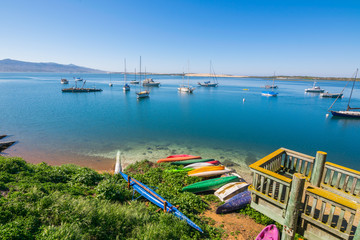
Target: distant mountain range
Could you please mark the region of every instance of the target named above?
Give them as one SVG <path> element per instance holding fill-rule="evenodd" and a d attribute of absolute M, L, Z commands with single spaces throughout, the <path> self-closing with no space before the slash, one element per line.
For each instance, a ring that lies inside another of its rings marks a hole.
<path fill-rule="evenodd" d="M 105 71 L 83 67 L 77 66 L 72 64 L 66 65 L 55 63 L 49 62 L 43 63 L 27 62 L 9 59 L 2 59 L 4 60 L 0 60 L 0 72 L 44 72 L 79 73 L 102 73 Z"/>

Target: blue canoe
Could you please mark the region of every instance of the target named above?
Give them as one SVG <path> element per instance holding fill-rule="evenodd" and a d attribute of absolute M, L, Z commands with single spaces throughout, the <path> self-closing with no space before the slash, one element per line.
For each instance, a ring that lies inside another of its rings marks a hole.
<path fill-rule="evenodd" d="M 180 219 L 186 221 L 188 225 L 189 225 L 202 233 L 203 233 L 203 230 L 188 218 L 174 206 L 146 185 L 132 178 L 126 174 L 121 171 L 121 166 L 119 158 L 119 154 L 118 154 L 116 163 L 115 168 L 115 174 L 120 173 L 124 179 L 128 182 L 129 186 L 132 186 L 134 190 L 150 201 L 154 204 L 161 208 L 165 211 L 169 213 L 171 213 Z"/>
<path fill-rule="evenodd" d="M 218 207 L 216 211 L 217 214 L 227 213 L 232 211 L 240 209 L 245 207 L 249 204 L 251 203 L 251 195 L 250 191 L 247 190 L 238 194 L 226 201 L 226 203 Z"/>

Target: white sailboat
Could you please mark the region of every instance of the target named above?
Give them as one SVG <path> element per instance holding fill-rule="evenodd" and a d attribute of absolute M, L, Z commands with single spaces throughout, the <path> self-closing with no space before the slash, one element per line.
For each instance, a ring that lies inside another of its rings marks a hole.
<path fill-rule="evenodd" d="M 188 84 L 188 86 L 185 86 L 184 81 L 184 77 L 185 75 L 183 71 L 182 81 L 182 85 L 178 88 L 178 91 L 182 92 L 191 93 L 196 89 L 192 87 L 191 87 L 189 83 L 190 78 L 188 77 L 190 76 L 187 76 Z M 188 73 L 189 71 L 189 63 L 188 65 Z"/>
<path fill-rule="evenodd" d="M 139 84 L 139 81 L 136 80 L 136 67 L 134 71 L 135 79 L 131 81 L 130 80 L 130 84 Z"/>
<path fill-rule="evenodd" d="M 333 116 L 337 117 L 352 118 L 360 118 L 360 107 L 358 108 L 354 108 L 350 107 L 351 97 L 352 99 L 352 94 L 354 89 L 357 76 L 358 72 L 358 68 L 355 73 L 355 76 L 353 81 L 353 85 L 351 90 L 349 99 L 346 110 L 338 111 L 330 111 L 331 109 L 335 103 L 340 97 L 338 97 L 330 107 L 328 111 L 329 111 L 331 112 Z M 341 93 L 342 94 L 348 83 L 347 83 Z M 357 110 L 358 111 L 353 111 L 353 110 Z"/>
<path fill-rule="evenodd" d="M 278 86 L 274 84 L 275 76 L 275 71 L 274 73 L 273 80 L 273 84 L 271 85 L 265 85 L 265 88 L 268 89 L 274 89 L 278 88 Z"/>
<path fill-rule="evenodd" d="M 126 91 L 130 91 L 130 87 L 126 82 L 126 59 L 124 59 L 124 83 L 123 90 Z"/>
<path fill-rule="evenodd" d="M 140 72 L 139 77 L 140 85 L 139 83 L 140 91 L 135 93 L 137 94 L 137 96 L 138 100 L 140 98 L 145 98 L 149 97 L 149 94 L 150 92 L 146 90 L 142 91 L 141 90 L 141 55 L 140 58 Z"/>

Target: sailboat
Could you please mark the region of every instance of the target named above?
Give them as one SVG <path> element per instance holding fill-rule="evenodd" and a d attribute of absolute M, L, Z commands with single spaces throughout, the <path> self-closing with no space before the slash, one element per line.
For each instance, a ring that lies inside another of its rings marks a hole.
<path fill-rule="evenodd" d="M 108 74 L 110 74 L 110 78 L 109 87 L 112 87 L 113 85 L 113 83 L 111 81 L 111 73 Z"/>
<path fill-rule="evenodd" d="M 126 91 L 130 91 L 130 87 L 126 82 L 126 59 L 124 59 L 124 83 L 123 90 Z"/>
<path fill-rule="evenodd" d="M 353 84 L 350 95 L 346 110 L 340 111 L 331 111 L 330 110 L 335 103 L 339 98 L 339 96 L 330 107 L 328 111 L 329 111 L 331 112 L 333 116 L 349 118 L 360 118 L 360 111 L 351 111 L 354 110 L 360 110 L 360 108 L 354 108 L 350 107 L 350 105 L 351 99 L 355 84 L 358 72 L 358 68 L 355 73 L 355 78 L 354 76 Z M 345 86 L 341 93 L 343 92 L 346 86 Z"/>
<path fill-rule="evenodd" d="M 182 92 L 193 93 L 193 91 L 196 89 L 192 87 L 189 85 L 189 76 L 187 77 L 188 79 L 188 86 L 185 86 L 184 83 L 184 75 L 185 75 L 183 72 L 183 83 L 178 89 L 178 91 Z"/>
<path fill-rule="evenodd" d="M 135 79 L 131 81 L 130 80 L 130 84 L 139 84 L 139 81 L 136 80 L 136 67 L 134 72 L 135 74 Z"/>
<path fill-rule="evenodd" d="M 275 73 L 274 72 L 273 80 L 273 84 L 271 85 L 265 85 L 265 88 L 268 89 L 274 89 L 278 88 L 278 86 L 274 84 L 275 77 Z"/>
<path fill-rule="evenodd" d="M 218 82 L 214 71 L 212 66 L 212 62 L 210 60 L 210 74 L 209 74 L 211 78 L 215 81 L 213 82 L 212 83 L 210 79 L 210 81 L 206 81 L 202 83 L 198 82 L 198 85 L 206 87 L 216 87 L 218 86 Z"/>
<path fill-rule="evenodd" d="M 142 91 L 141 90 L 141 55 L 140 57 L 140 72 L 139 77 L 140 85 L 139 83 L 140 91 L 135 93 L 137 94 L 137 96 L 138 100 L 140 98 L 145 98 L 149 97 L 149 91 L 146 90 Z"/>
<path fill-rule="evenodd" d="M 320 88 L 319 86 L 316 86 L 316 82 L 315 80 L 312 88 L 309 88 L 305 89 L 305 92 L 316 93 L 322 93 L 326 90 Z"/>

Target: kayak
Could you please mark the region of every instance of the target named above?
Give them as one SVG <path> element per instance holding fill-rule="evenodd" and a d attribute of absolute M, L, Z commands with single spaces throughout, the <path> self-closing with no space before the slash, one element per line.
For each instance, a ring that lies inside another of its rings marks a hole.
<path fill-rule="evenodd" d="M 211 179 L 199 182 L 186 186 L 181 190 L 183 191 L 192 192 L 197 193 L 195 192 L 200 192 L 218 189 L 219 188 L 224 185 L 231 182 L 235 182 L 239 181 L 239 178 L 235 176 L 226 176 L 228 177 L 223 177 L 219 178 Z"/>
<path fill-rule="evenodd" d="M 206 163 L 210 163 L 214 165 L 217 165 L 222 164 L 218 161 L 214 160 L 215 161 L 209 161 Z"/>
<path fill-rule="evenodd" d="M 201 163 L 196 163 L 190 164 L 184 167 L 185 168 L 191 168 L 195 169 L 207 166 L 214 166 L 214 165 L 208 162 L 199 162 Z"/>
<path fill-rule="evenodd" d="M 132 178 L 126 174 L 122 172 L 120 158 L 120 154 L 118 151 L 115 167 L 115 174 L 121 174 L 124 179 L 128 182 L 130 188 L 130 186 L 132 186 L 134 190 L 150 201 L 154 204 L 161 208 L 166 212 L 171 213 L 180 219 L 186 221 L 188 225 L 203 233 L 203 230 L 188 218 L 174 206 L 162 197 L 149 187 L 146 185 L 137 180 Z"/>
<path fill-rule="evenodd" d="M 168 158 L 160 159 L 156 162 L 158 163 L 167 162 L 172 162 L 181 161 L 195 159 L 201 159 L 201 157 L 199 156 L 192 156 L 190 157 L 178 157 Z"/>
<path fill-rule="evenodd" d="M 192 160 L 188 160 L 182 161 L 172 162 L 169 164 L 174 165 L 184 165 L 200 162 L 206 162 L 215 160 L 213 159 L 194 159 Z"/>
<path fill-rule="evenodd" d="M 205 167 L 201 167 L 193 170 L 189 172 L 188 173 L 189 176 L 193 176 L 192 175 L 204 172 L 213 171 L 223 170 L 226 168 L 223 166 L 203 166 Z"/>
<path fill-rule="evenodd" d="M 193 168 L 183 168 L 181 169 L 172 169 L 164 170 L 167 172 L 184 172 L 193 170 Z"/>
<path fill-rule="evenodd" d="M 273 224 L 266 226 L 259 234 L 256 238 L 255 240 L 278 240 L 280 239 L 280 235 L 278 230 L 276 226 Z"/>
<path fill-rule="evenodd" d="M 224 204 L 218 207 L 216 211 L 217 214 L 227 213 L 232 211 L 240 209 L 245 207 L 249 204 L 251 203 L 251 195 L 250 191 L 246 190 L 246 191 L 240 193 L 231 198 Z"/>
<path fill-rule="evenodd" d="M 167 158 L 171 158 L 184 157 L 195 157 L 193 155 L 181 154 L 177 155 L 172 155 L 167 157 Z"/>
<path fill-rule="evenodd" d="M 190 176 L 205 177 L 209 177 L 221 175 L 228 173 L 234 172 L 234 170 L 227 168 L 216 170 L 211 170 L 198 172 L 194 172 L 195 170 L 199 170 L 201 168 L 188 172 L 189 177 Z"/>
<path fill-rule="evenodd" d="M 234 183 L 229 183 L 223 186 L 217 190 L 214 194 L 216 196 L 222 201 L 225 201 L 236 195 L 241 192 L 246 191 L 249 185 L 249 184 L 245 182 L 232 182 Z"/>

